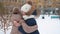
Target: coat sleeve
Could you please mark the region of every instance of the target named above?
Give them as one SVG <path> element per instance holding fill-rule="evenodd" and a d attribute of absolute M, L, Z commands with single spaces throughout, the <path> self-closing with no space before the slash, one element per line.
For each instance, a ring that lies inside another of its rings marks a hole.
<path fill-rule="evenodd" d="M 28 26 L 23 20 L 22 26 L 25 32 L 29 33 L 33 32 L 37 30 L 37 25 L 32 26 Z"/>

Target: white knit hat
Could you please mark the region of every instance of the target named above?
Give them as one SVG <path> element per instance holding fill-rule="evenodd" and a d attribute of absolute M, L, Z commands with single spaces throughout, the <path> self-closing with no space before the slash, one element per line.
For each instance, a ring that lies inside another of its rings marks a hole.
<path fill-rule="evenodd" d="M 21 7 L 21 11 L 26 12 L 28 12 L 31 8 L 32 6 L 28 4 L 26 4 Z"/>

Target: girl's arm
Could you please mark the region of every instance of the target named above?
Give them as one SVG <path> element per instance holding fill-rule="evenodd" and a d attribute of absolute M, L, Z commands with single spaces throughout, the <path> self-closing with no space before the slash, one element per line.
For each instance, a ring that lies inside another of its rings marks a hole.
<path fill-rule="evenodd" d="M 22 20 L 22 24 L 21 22 L 23 28 L 25 32 L 30 33 L 36 31 L 38 27 L 37 25 L 33 26 L 29 26 L 23 21 L 25 20 Z"/>
<path fill-rule="evenodd" d="M 21 24 L 25 32 L 29 33 L 33 32 L 37 30 L 37 25 L 33 26 L 28 26 L 25 22 L 25 21 L 21 19 L 19 23 L 16 21 L 14 21 L 14 25 L 17 27 L 21 26 Z"/>

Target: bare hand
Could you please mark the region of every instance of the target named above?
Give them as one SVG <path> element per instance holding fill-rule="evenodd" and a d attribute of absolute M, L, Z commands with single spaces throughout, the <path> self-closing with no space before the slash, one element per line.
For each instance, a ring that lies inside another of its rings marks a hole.
<path fill-rule="evenodd" d="M 21 25 L 16 21 L 14 21 L 14 26 L 19 27 Z"/>

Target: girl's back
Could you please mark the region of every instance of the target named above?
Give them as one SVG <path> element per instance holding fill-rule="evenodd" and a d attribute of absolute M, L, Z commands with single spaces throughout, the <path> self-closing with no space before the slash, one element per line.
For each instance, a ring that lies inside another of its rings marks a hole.
<path fill-rule="evenodd" d="M 16 21 L 20 23 L 21 18 L 21 16 L 18 11 L 19 11 L 18 8 L 16 9 L 14 9 L 14 11 L 11 17 L 12 24 L 13 24 L 11 32 L 11 34 L 23 34 L 19 31 L 18 30 L 18 26 L 15 25 L 17 24 L 13 22 Z M 18 25 L 20 26 L 21 24 Z"/>

